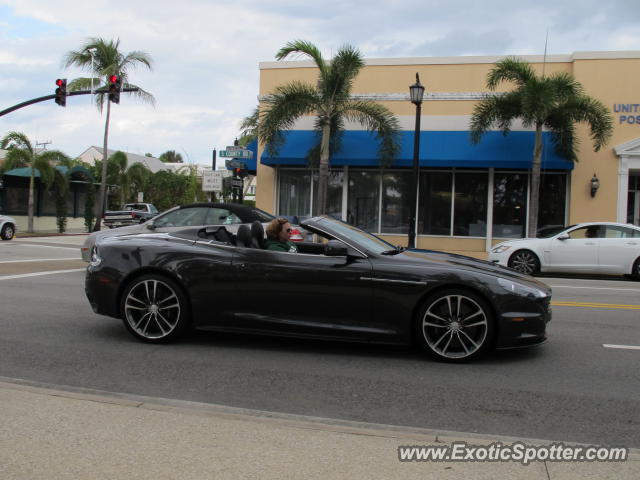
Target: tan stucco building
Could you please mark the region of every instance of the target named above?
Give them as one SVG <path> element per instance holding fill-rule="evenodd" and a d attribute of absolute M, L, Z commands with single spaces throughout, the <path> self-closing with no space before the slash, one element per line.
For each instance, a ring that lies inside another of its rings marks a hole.
<path fill-rule="evenodd" d="M 481 257 L 499 239 L 526 237 L 529 170 L 533 153 L 533 132 L 514 123 L 512 133 L 505 137 L 498 131 L 488 133 L 479 145 L 472 145 L 469 136 L 469 122 L 474 105 L 486 91 L 486 77 L 493 64 L 505 57 L 447 57 L 426 58 L 369 59 L 356 80 L 352 92 L 356 97 L 378 100 L 397 115 L 402 129 L 402 151 L 393 166 L 382 170 L 378 166 L 375 139 L 358 125 L 347 125 L 341 150 L 332 154 L 329 198 L 330 212 L 351 223 L 383 236 L 394 244 L 406 244 L 408 227 L 407 187 L 411 184 L 415 107 L 409 100 L 408 89 L 417 71 L 426 90 L 421 119 L 420 176 L 420 196 L 418 206 L 417 247 L 456 251 Z M 640 212 L 640 92 L 637 87 L 640 76 L 640 51 L 627 52 L 578 52 L 568 55 L 519 56 L 532 64 L 538 73 L 569 72 L 583 85 L 587 94 L 602 101 L 612 111 L 615 127 L 613 137 L 601 151 L 595 153 L 585 125 L 579 125 L 579 162 L 572 164 L 555 154 L 549 133 L 545 133 L 539 226 L 567 225 L 585 221 L 618 221 L 638 224 Z M 276 214 L 303 217 L 314 214 L 314 174 L 307 166 L 305 155 L 315 141 L 312 116 L 300 120 L 286 135 L 287 141 L 277 156 L 269 157 L 260 148 L 258 166 L 257 206 Z M 260 96 L 268 95 L 279 85 L 296 80 L 315 84 L 317 71 L 311 61 L 265 62 L 260 64 Z M 601 185 L 595 196 L 591 197 L 591 180 L 595 173 Z M 507 90 L 512 86 L 502 83 L 500 89 Z"/>

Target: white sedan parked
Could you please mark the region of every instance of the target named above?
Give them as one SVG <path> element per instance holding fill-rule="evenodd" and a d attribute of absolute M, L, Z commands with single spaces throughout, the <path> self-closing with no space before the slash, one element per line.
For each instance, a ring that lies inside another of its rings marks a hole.
<path fill-rule="evenodd" d="M 538 272 L 554 272 L 632 275 L 640 279 L 640 227 L 628 224 L 604 222 L 592 222 L 571 226 L 546 238 L 524 239 L 506 241 L 494 246 L 488 256 L 489 261 L 512 268 L 520 272 L 530 274 Z"/>

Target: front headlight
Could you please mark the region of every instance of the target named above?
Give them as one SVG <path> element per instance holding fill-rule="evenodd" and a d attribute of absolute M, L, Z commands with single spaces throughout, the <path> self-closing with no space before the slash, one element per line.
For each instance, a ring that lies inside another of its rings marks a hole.
<path fill-rule="evenodd" d="M 95 267 L 99 266 L 101 264 L 102 260 L 102 259 L 99 255 L 97 247 L 94 246 L 92 249 L 90 259 L 90 266 Z"/>
<path fill-rule="evenodd" d="M 502 287 L 509 292 L 521 295 L 528 296 L 532 296 L 535 298 L 543 298 L 547 296 L 546 292 L 534 287 L 528 286 L 508 279 L 502 278 L 497 278 L 498 284 Z"/>
<path fill-rule="evenodd" d="M 501 253 L 506 251 L 510 249 L 512 247 L 508 245 L 500 245 L 495 247 L 490 251 L 493 253 Z"/>

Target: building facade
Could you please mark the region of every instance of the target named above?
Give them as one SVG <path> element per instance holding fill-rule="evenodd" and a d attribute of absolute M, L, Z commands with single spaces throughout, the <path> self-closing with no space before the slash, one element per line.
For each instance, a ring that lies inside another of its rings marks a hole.
<path fill-rule="evenodd" d="M 377 100 L 396 114 L 401 126 L 401 151 L 392 166 L 383 169 L 378 165 L 376 137 L 356 124 L 347 124 L 340 151 L 332 152 L 327 211 L 352 224 L 378 234 L 394 244 L 406 244 L 409 225 L 409 194 L 413 180 L 412 166 L 415 107 L 409 100 L 408 88 L 418 72 L 426 89 L 422 110 L 420 138 L 420 168 L 416 247 L 453 251 L 481 257 L 500 239 L 527 237 L 527 220 L 531 162 L 533 155 L 534 133 L 518 124 L 512 125 L 512 132 L 505 137 L 500 131 L 489 131 L 478 145 L 470 144 L 469 125 L 474 105 L 486 92 L 486 77 L 493 65 L 505 57 L 448 57 L 439 58 L 369 59 L 354 84 L 352 94 L 357 98 Z M 574 164 L 556 155 L 549 132 L 544 133 L 539 228 L 573 224 L 584 221 L 618 221 L 638 224 L 640 212 L 640 93 L 637 87 L 640 74 L 640 52 L 577 52 L 571 55 L 519 56 L 532 65 L 537 73 L 570 72 L 584 87 L 585 93 L 602 101 L 614 115 L 614 133 L 608 144 L 595 153 L 585 125 L 578 125 L 579 161 Z M 257 171 L 260 180 L 256 192 L 257 207 L 281 215 L 309 216 L 316 213 L 317 172 L 307 166 L 307 151 L 317 142 L 313 117 L 303 117 L 285 136 L 287 141 L 276 156 L 269 156 L 260 147 Z M 269 95 L 277 86 L 294 81 L 316 84 L 317 70 L 311 61 L 293 62 L 265 62 L 260 64 L 260 96 Z M 595 174 L 600 186 L 595 196 L 591 196 L 591 181 Z M 498 91 L 511 90 L 512 85 L 500 84 Z"/>

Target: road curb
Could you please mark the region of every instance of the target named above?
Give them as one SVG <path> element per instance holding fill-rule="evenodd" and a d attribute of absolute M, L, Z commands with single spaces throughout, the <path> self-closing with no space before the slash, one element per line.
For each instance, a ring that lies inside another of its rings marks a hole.
<path fill-rule="evenodd" d="M 363 422 L 265 411 L 198 402 L 105 391 L 4 377 L 0 376 L 0 389 L 18 390 L 39 395 L 45 395 L 83 401 L 111 404 L 124 407 L 145 409 L 170 413 L 216 417 L 240 421 L 268 423 L 292 428 L 327 431 L 347 434 L 391 438 L 411 439 L 425 443 L 450 443 L 454 441 L 464 441 L 470 444 L 478 444 L 482 445 L 498 442 L 509 444 L 520 442 L 530 445 L 548 445 L 559 442 L 566 444 L 581 446 L 586 444 L 561 440 L 542 439 L 463 432 Z M 629 448 L 629 461 L 640 461 L 640 449 Z"/>

